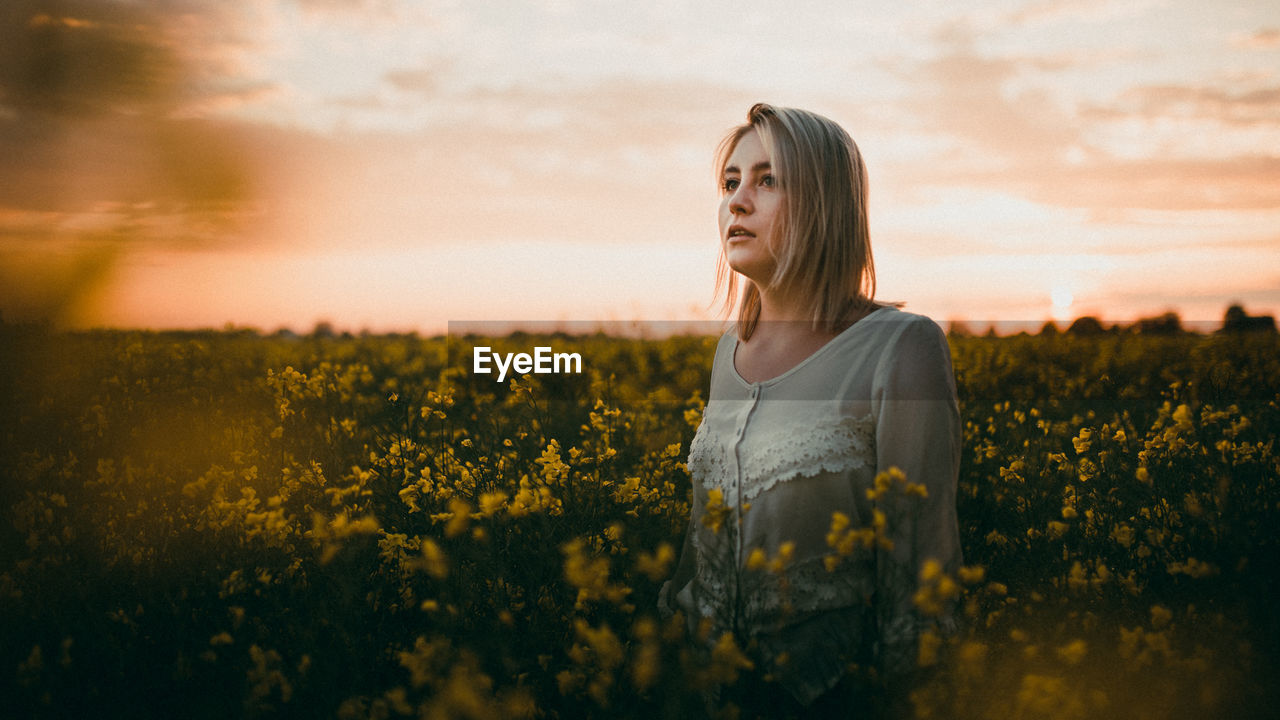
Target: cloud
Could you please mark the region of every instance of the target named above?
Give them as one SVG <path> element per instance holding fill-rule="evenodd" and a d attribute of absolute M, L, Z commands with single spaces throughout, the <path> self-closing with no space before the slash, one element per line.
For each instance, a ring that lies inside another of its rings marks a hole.
<path fill-rule="evenodd" d="M 371 14 L 392 14 L 398 4 L 393 0 L 295 0 L 297 5 L 306 12 L 323 15 L 367 16 Z"/>
<path fill-rule="evenodd" d="M 392 86 L 399 90 L 417 93 L 432 94 L 438 89 L 440 72 L 435 70 L 427 69 L 400 69 L 388 72 L 384 76 L 385 80 Z"/>
<path fill-rule="evenodd" d="M 1014 89 L 1027 74 L 1061 68 L 1068 60 L 1064 55 L 986 56 L 976 50 L 976 36 L 964 25 L 952 25 L 939 30 L 936 39 L 940 52 L 933 58 L 920 63 L 900 74 L 913 90 L 904 108 L 908 117 L 917 117 L 930 130 L 957 138 L 959 147 L 971 149 L 972 154 L 1007 161 L 1031 155 L 1040 157 L 1056 154 L 1079 142 L 1079 131 L 1074 119 L 1059 105 L 1047 89 L 1024 83 L 1022 89 Z"/>
<path fill-rule="evenodd" d="M 0 122 L 0 151 L 11 161 L 0 167 L 0 205 L 37 210 L 78 211 L 105 202 L 133 204 L 153 202 L 194 207 L 244 200 L 249 181 L 223 125 L 202 119 L 219 109 L 274 91 L 270 85 L 225 74 L 234 68 L 234 49 L 248 42 L 242 24 L 252 17 L 228 13 L 221 2 L 184 0 L 158 5 L 89 1 L 11 0 L 0 13 L 0 106 L 6 110 Z"/>
<path fill-rule="evenodd" d="M 978 52 L 974 32 L 969 25 L 952 23 L 935 34 L 936 56 L 894 68 L 911 89 L 900 105 L 899 127 L 929 141 L 932 153 L 909 156 L 891 168 L 890 186 L 902 198 L 917 204 L 928 188 L 969 187 L 1008 193 L 1050 206 L 1088 209 L 1096 212 L 1136 209 L 1175 210 L 1280 208 L 1280 154 L 1271 153 L 1280 119 L 1280 88 L 1272 86 L 1142 85 L 1131 87 L 1108 99 L 1087 101 L 1054 87 L 1058 69 L 1077 70 L 1090 57 L 1073 58 L 1059 54 L 987 55 Z"/>
<path fill-rule="evenodd" d="M 1176 159 L 1156 158 L 1130 161 L 1122 160 L 1100 161 L 1078 169 L 1057 169 L 1055 178 L 1042 184 L 1037 193 L 1047 201 L 1054 197 L 1069 198 L 1076 204 L 1093 208 L 1136 208 L 1166 210 L 1232 209 L 1239 210 L 1280 208 L 1280 156 L 1251 156 L 1203 159 Z"/>
<path fill-rule="evenodd" d="M 319 246 L 381 245 L 569 241 L 609 244 L 643 244 L 689 237 L 688 227 L 705 228 L 713 239 L 715 190 L 710 158 L 723 132 L 743 117 L 752 100 L 744 94 L 698 83 L 666 84 L 620 79 L 606 83 L 436 93 L 430 103 L 439 110 L 419 127 L 408 130 L 344 131 L 311 134 L 279 128 L 276 132 L 289 139 L 270 149 L 273 164 L 288 170 L 280 190 L 269 191 L 275 234 Z"/>
<path fill-rule="evenodd" d="M 65 117 L 103 114 L 111 112 L 150 112 L 174 92 L 179 79 L 172 70 L 177 63 L 171 49 L 151 38 L 156 34 L 155 26 L 128 6 L 113 5 L 109 14 L 101 4 L 16 1 L 8 4 L 0 17 L 0 98 L 15 113 Z"/>
<path fill-rule="evenodd" d="M 1249 34 L 1233 36 L 1231 43 L 1234 47 L 1253 50 L 1267 50 L 1280 48 L 1280 28 L 1265 28 Z"/>
<path fill-rule="evenodd" d="M 1115 211 L 1136 210 L 1186 211 L 1217 210 L 1270 210 L 1280 207 L 1280 157 L 1263 155 L 1210 158 L 1182 158 L 1160 157 L 1128 159 L 1096 155 L 1078 165 L 1045 157 L 1042 162 L 1025 159 L 1011 166 L 987 169 L 970 166 L 938 166 L 927 162 L 898 168 L 898 173 L 927 185 L 994 189 L 1014 193 L 1048 206 L 1091 210 L 1099 217 L 1115 217 Z"/>
<path fill-rule="evenodd" d="M 1096 106 L 1085 109 L 1086 115 L 1105 120 L 1130 117 L 1148 118 L 1171 117 L 1211 119 L 1229 125 L 1274 125 L 1280 122 L 1280 85 L 1235 92 L 1219 87 L 1188 85 L 1154 85 L 1133 88 L 1125 92 L 1112 107 Z"/>
<path fill-rule="evenodd" d="M 1117 3 L 1112 0 L 1048 0 L 1024 5 L 1008 13 L 1003 20 L 1014 25 L 1033 25 L 1072 22 L 1105 23 L 1119 18 L 1139 15 L 1150 9 L 1165 4 L 1160 0 L 1146 0 Z"/>
<path fill-rule="evenodd" d="M 222 88 L 212 88 L 195 98 L 182 103 L 170 113 L 170 118 L 185 119 L 232 115 L 234 111 L 247 105 L 261 102 L 283 91 L 278 83 L 263 81 L 247 81 L 238 83 L 224 83 Z"/>
<path fill-rule="evenodd" d="M 1025 191 L 1025 182 L 1059 164 L 1083 143 L 1081 128 L 1068 107 L 1063 107 L 1046 87 L 1023 82 L 1028 75 L 1055 61 L 1039 56 L 986 56 L 976 51 L 973 31 L 965 24 L 952 24 L 939 31 L 935 38 L 937 53 L 929 59 L 890 66 L 908 91 L 894 106 L 890 133 L 899 136 L 909 132 L 933 148 L 928 154 L 895 164 L 888 179 L 895 192 L 916 196 L 918 182 L 946 186 L 975 180 L 985 187 L 991 179 L 1019 177 L 1019 182 L 1000 182 L 1000 186 L 1018 193 Z"/>
<path fill-rule="evenodd" d="M 226 85 L 236 49 L 245 39 L 242 16 L 211 0 L 178 0 L 157 5 L 86 0 L 8 0 L 0 11 L 0 158 L 0 275 L 5 281 L 0 296 L 0 310 L 56 321 L 69 317 L 99 279 L 105 277 L 125 247 L 141 242 L 222 242 L 236 233 L 253 210 L 254 177 L 237 146 L 236 133 L 227 124 L 203 119 L 209 105 L 234 101 Z M 261 88 L 240 88 L 238 92 L 260 92 Z"/>
<path fill-rule="evenodd" d="M 670 203 L 680 212 L 698 207 L 703 198 L 685 189 L 710 190 L 710 154 L 723 129 L 738 121 L 755 97 L 700 82 L 672 83 L 615 79 L 577 84 L 566 80 L 494 89 L 439 81 L 453 71 L 435 61 L 391 70 L 368 93 L 322 99 L 344 120 L 321 132 L 274 124 L 226 112 L 275 94 L 277 102 L 291 102 L 287 80 L 257 77 L 236 55 L 252 42 L 252 10 L 229 16 L 213 3 L 187 2 L 191 14 L 134 11 L 126 17 L 84 2 L 83 24 L 59 25 L 59 37 L 46 41 L 30 38 L 30 18 L 51 4 L 27 1 L 25 12 L 11 12 L 5 34 L 22 40 L 10 54 L 17 65 L 39 66 L 43 54 L 70 65 L 115 57 L 143 58 L 132 62 L 170 69 L 171 76 L 142 73 L 142 90 L 113 84 L 55 86 L 51 91 L 0 76 L 1 105 L 12 108 L 12 117 L 0 116 L 0 152 L 14 159 L 0 170 L 0 206 L 43 219 L 47 233 L 35 232 L 26 220 L 0 228 L 8 239 L 74 235 L 85 224 L 117 223 L 94 233 L 94 242 L 234 243 L 252 220 L 256 233 L 323 244 L 482 241 L 519 235 L 532 238 L 590 237 L 608 242 L 643 234 L 656 238 L 671 230 L 661 214 L 642 207 Z M 601 218 L 600 206 L 623 201 L 634 205 L 622 220 Z M 393 116 L 397 123 L 359 125 L 361 116 Z M 61 39 L 72 30 L 89 34 L 76 44 Z M 118 64 L 100 72 L 112 76 L 131 67 Z M 80 47 L 115 48 L 87 56 Z M 94 209 L 107 206 L 132 210 L 104 214 Z"/>

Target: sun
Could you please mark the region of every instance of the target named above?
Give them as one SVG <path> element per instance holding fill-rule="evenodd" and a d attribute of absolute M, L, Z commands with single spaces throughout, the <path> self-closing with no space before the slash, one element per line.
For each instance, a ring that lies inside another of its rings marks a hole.
<path fill-rule="evenodd" d="M 1060 285 L 1053 287 L 1050 293 L 1050 297 L 1052 308 L 1051 315 L 1054 320 L 1060 321 L 1069 319 L 1071 310 L 1074 300 L 1073 294 L 1067 287 Z"/>

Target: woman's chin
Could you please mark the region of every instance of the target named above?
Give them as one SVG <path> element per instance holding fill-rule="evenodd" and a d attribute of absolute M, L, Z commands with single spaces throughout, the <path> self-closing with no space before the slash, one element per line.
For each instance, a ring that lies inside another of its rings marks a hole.
<path fill-rule="evenodd" d="M 731 252 L 726 257 L 726 261 L 730 269 L 754 282 L 759 283 L 770 275 L 770 268 L 766 267 L 769 263 L 761 262 L 758 258 L 750 257 L 744 257 L 745 253 L 737 256 Z"/>

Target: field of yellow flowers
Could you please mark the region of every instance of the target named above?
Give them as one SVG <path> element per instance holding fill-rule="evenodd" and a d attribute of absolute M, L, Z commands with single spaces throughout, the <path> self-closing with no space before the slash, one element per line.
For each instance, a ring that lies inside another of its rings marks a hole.
<path fill-rule="evenodd" d="M 711 687 L 724 686 L 717 714 L 752 718 L 747 689 L 765 681 L 732 636 L 717 639 L 710 655 L 693 653 L 682 622 L 656 614 L 656 591 L 672 570 L 690 511 L 685 456 L 703 406 L 715 338 L 506 337 L 484 340 L 498 352 L 550 343 L 583 356 L 583 375 L 535 375 L 502 382 L 470 372 L 472 338 L 364 337 L 263 337 L 251 332 L 165 334 L 130 332 L 60 333 L 0 326 L 0 675 L 1 715 L 12 717 L 648 718 L 697 716 Z M 1280 532 L 1280 342 L 1273 336 L 1151 335 L 952 337 L 965 434 L 959 508 L 967 566 L 954 579 L 931 572 L 918 599 L 922 610 L 954 598 L 963 621 L 955 637 L 923 636 L 918 683 L 898 707 L 921 718 L 1270 718 L 1280 704 Z M 852 535 L 835 519 L 832 553 Z"/>

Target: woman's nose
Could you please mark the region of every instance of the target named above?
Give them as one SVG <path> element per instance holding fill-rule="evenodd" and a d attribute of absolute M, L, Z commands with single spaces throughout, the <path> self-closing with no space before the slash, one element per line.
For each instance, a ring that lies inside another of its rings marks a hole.
<path fill-rule="evenodd" d="M 745 187 L 740 186 L 739 188 L 735 189 L 730 198 L 729 208 L 732 214 L 736 215 L 750 213 L 752 207 L 749 192 Z"/>

